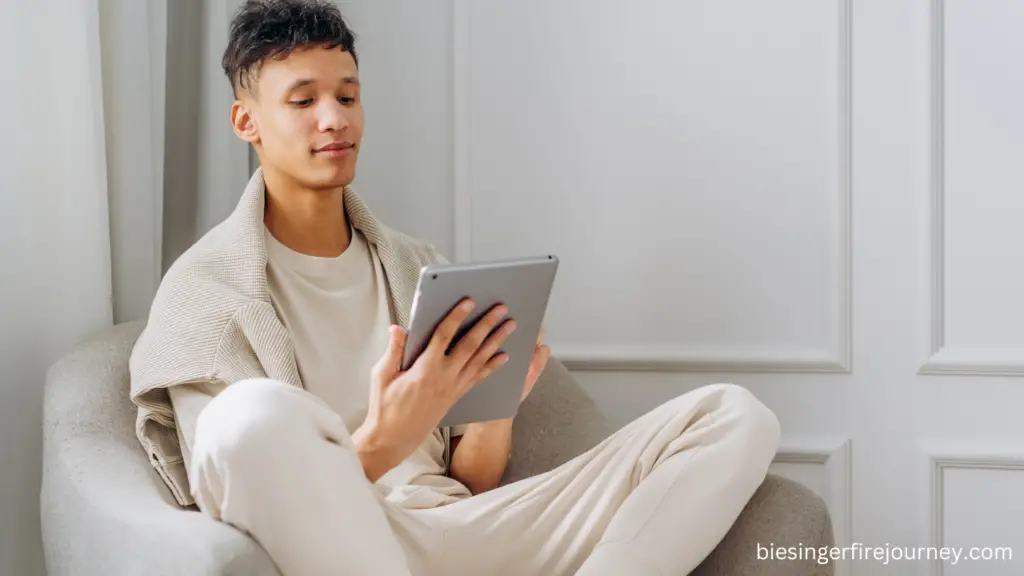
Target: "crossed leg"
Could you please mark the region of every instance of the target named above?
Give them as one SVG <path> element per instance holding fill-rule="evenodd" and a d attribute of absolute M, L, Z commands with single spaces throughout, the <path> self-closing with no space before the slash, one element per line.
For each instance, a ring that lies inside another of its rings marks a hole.
<path fill-rule="evenodd" d="M 676 397 L 626 425 L 599 445 L 549 472 L 439 507 L 412 511 L 395 505 L 363 475 L 352 441 L 339 416 L 309 392 L 271 380 L 254 380 L 232 385 L 213 399 L 198 418 L 190 474 L 194 496 L 202 511 L 245 531 L 265 548 L 284 576 L 331 574 L 380 574 L 511 575 L 686 574 L 696 567 L 720 541 L 762 481 L 777 448 L 780 427 L 774 415 L 744 388 L 725 384 L 709 385 Z"/>
<path fill-rule="evenodd" d="M 780 427 L 774 415 L 744 388 L 722 384 L 706 386 L 672 399 L 625 426 L 596 447 L 553 470 L 432 511 L 447 535 L 446 562 L 439 573 L 454 575 L 472 574 L 685 575 L 694 569 L 719 543 L 763 480 L 777 448 Z"/>

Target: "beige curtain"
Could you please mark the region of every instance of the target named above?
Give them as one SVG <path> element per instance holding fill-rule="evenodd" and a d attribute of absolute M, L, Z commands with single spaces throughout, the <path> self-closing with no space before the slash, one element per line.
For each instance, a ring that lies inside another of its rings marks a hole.
<path fill-rule="evenodd" d="M 144 318 L 163 272 L 184 250 L 231 211 L 250 173 L 248 147 L 232 133 L 228 113 L 233 96 L 218 63 L 226 42 L 230 17 L 240 0 L 170 1 L 100 0 L 108 181 L 110 198 L 114 322 Z"/>
<path fill-rule="evenodd" d="M 230 211 L 250 174 L 247 147 L 232 134 L 228 114 L 232 94 L 218 66 L 230 17 L 239 0 L 56 0 L 49 2 L 0 0 L 0 21 L 7 25 L 0 37 L 0 53 L 6 54 L 0 97 L 0 305 L 0 501 L 0 573 L 43 575 L 38 506 L 41 460 L 41 399 L 46 369 L 73 346 L 112 323 L 145 318 L 162 273 L 183 250 Z"/>

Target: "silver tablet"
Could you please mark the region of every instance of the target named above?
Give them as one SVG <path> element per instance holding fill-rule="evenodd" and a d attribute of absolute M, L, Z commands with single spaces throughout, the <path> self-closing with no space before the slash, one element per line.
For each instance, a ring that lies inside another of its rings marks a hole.
<path fill-rule="evenodd" d="M 500 350 L 508 354 L 510 360 L 489 377 L 468 391 L 450 410 L 443 419 L 439 426 L 452 426 L 514 417 L 518 409 L 523 389 L 559 263 L 557 256 L 545 255 L 536 257 L 455 264 L 431 264 L 421 269 L 417 291 L 412 305 L 410 327 L 401 368 L 406 371 L 427 346 L 436 328 L 462 299 L 469 297 L 477 304 L 456 335 L 455 343 L 484 315 L 496 305 L 503 304 L 508 308 L 507 318 L 516 320 L 516 329 L 505 341 Z"/>

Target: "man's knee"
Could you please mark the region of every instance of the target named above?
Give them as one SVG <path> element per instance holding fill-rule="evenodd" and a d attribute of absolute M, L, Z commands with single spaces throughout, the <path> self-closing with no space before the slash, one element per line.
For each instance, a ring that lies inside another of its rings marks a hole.
<path fill-rule="evenodd" d="M 773 452 L 777 449 L 781 434 L 781 426 L 776 414 L 744 386 L 728 383 L 707 384 L 691 393 L 703 395 L 701 401 L 719 430 L 739 439 L 753 450 L 760 450 Z M 692 402 L 685 394 L 677 399 L 685 409 L 690 409 Z"/>
<path fill-rule="evenodd" d="M 195 450 L 198 462 L 229 462 L 233 464 L 242 464 L 253 459 L 264 460 L 275 448 L 285 445 L 296 429 L 297 407 L 293 395 L 295 391 L 292 386 L 270 379 L 252 379 L 229 385 L 209 402 L 197 418 L 195 433 Z"/>
<path fill-rule="evenodd" d="M 715 416 L 716 423 L 727 427 L 738 460 L 736 464 L 739 468 L 760 476 L 775 457 L 781 437 L 781 425 L 775 413 L 751 392 L 742 386 L 725 384 L 722 389 L 720 409 Z"/>
<path fill-rule="evenodd" d="M 731 409 L 736 411 L 739 416 L 740 425 L 754 434 L 772 439 L 777 442 L 781 432 L 781 425 L 775 413 L 749 390 L 741 386 L 733 384 L 725 384 L 725 395 L 728 399 L 727 403 Z"/>

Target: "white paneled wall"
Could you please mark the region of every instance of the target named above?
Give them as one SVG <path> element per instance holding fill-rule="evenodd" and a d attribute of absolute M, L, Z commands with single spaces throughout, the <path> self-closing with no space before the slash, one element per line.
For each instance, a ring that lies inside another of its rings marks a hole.
<path fill-rule="evenodd" d="M 974 553 L 983 559 L 1005 554 L 1007 549 L 1017 551 L 1024 549 L 1024 534 L 1020 527 L 1020 519 L 1024 514 L 1024 502 L 1019 497 L 1024 462 L 1017 458 L 985 456 L 934 456 L 933 461 L 932 503 L 933 511 L 933 537 L 938 546 Z M 974 562 L 932 562 L 933 573 L 939 575 L 1020 575 L 1020 560 L 1016 562 L 985 562 L 983 573 Z"/>
<path fill-rule="evenodd" d="M 1024 290 L 1024 271 L 1005 263 L 1016 260 L 1024 240 L 1024 228 L 1016 221 L 1024 211 L 1024 176 L 1019 171 L 1024 144 L 1024 76 L 1012 73 L 1012 55 L 1024 48 L 1018 25 L 1024 21 L 1024 2 L 986 0 L 978 3 L 935 0 L 932 24 L 934 32 L 933 60 L 937 74 L 933 77 L 934 135 L 931 228 L 931 255 L 932 275 L 929 356 L 923 370 L 932 373 L 1024 375 L 1024 305 L 1020 300 Z"/>
<path fill-rule="evenodd" d="M 456 165 L 457 259 L 489 258 L 536 252 L 557 252 L 564 263 L 549 317 L 550 338 L 572 368 L 633 368 L 845 371 L 848 361 L 848 78 L 847 3 L 608 3 L 573 1 L 522 4 L 455 2 L 456 36 L 462 38 L 455 67 Z M 786 280 L 764 283 L 765 276 Z"/>
<path fill-rule="evenodd" d="M 1013 560 L 859 560 L 841 562 L 839 575 L 995 575 L 1024 573 L 1024 532 L 1019 495 L 1024 491 L 1024 269 L 1016 264 L 1024 240 L 1021 160 L 1024 156 L 1024 3 L 1016 0 L 634 0 L 437 0 L 427 14 L 420 1 L 396 0 L 387 5 L 357 0 L 340 3 L 365 32 L 368 91 L 409 94 L 404 78 L 415 78 L 424 99 L 390 97 L 375 109 L 388 130 L 373 141 L 378 152 L 360 174 L 362 192 L 391 225 L 426 235 L 458 260 L 553 252 L 563 259 L 546 324 L 554 353 L 569 364 L 601 407 L 623 424 L 656 404 L 707 382 L 732 381 L 749 387 L 779 414 L 786 435 L 772 470 L 805 483 L 829 503 L 839 545 L 954 554 L 1013 551 Z M 443 49 L 451 55 L 434 75 L 423 74 L 423 62 Z M 390 165 L 451 167 L 432 170 L 429 183 Z M 429 22 L 420 27 L 388 24 L 413 10 Z M 424 125 L 439 143 L 410 149 L 403 142 L 424 142 Z"/>

